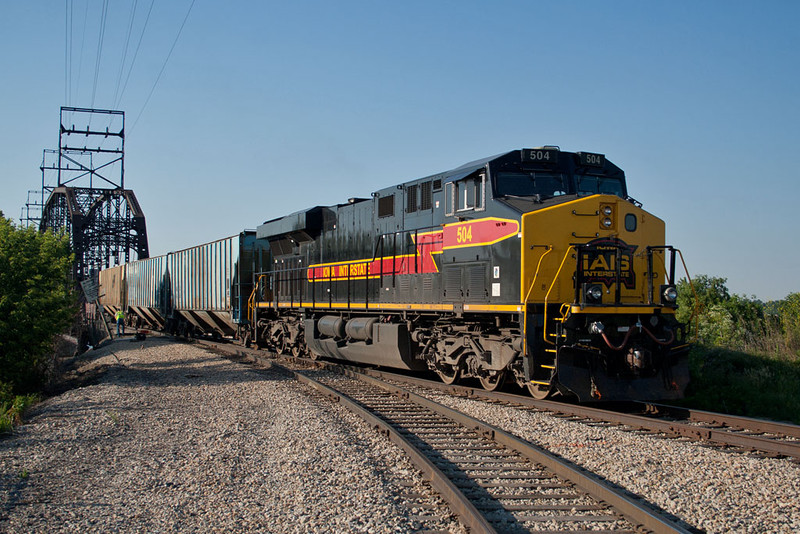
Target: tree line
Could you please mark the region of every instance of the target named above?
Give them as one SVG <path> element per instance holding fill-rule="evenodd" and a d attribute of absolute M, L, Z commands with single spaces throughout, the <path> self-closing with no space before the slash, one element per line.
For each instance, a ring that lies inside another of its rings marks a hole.
<path fill-rule="evenodd" d="M 678 284 L 678 309 L 675 316 L 682 322 L 688 323 L 691 334 L 696 334 L 698 342 L 704 345 L 770 355 L 774 357 L 791 359 L 800 358 L 800 293 L 791 293 L 782 300 L 764 302 L 754 297 L 747 297 L 730 293 L 726 285 L 727 278 L 700 275 L 690 282 L 683 278 Z"/>

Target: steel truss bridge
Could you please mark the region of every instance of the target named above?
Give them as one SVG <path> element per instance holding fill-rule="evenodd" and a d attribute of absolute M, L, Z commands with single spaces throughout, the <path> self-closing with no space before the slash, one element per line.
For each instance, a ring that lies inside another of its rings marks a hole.
<path fill-rule="evenodd" d="M 145 216 L 133 191 L 124 187 L 124 159 L 125 119 L 123 111 L 61 107 L 60 118 L 59 150 L 44 150 L 42 165 L 42 190 L 29 192 L 28 201 L 23 209 L 23 223 L 38 225 L 40 230 L 64 231 L 69 235 L 75 258 L 74 277 L 77 282 L 93 278 L 101 269 L 136 259 L 149 258 Z"/>

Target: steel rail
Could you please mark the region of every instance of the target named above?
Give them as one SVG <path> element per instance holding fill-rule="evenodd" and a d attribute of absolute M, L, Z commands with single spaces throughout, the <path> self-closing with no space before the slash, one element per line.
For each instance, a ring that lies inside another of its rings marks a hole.
<path fill-rule="evenodd" d="M 715 425 L 722 425 L 759 432 L 795 438 L 800 438 L 800 425 L 740 416 L 724 414 L 656 403 L 640 403 L 647 407 L 651 407 L 659 412 L 663 412 L 676 417 L 680 417 L 694 422 Z"/>
<path fill-rule="evenodd" d="M 639 528 L 659 534 L 666 533 L 676 533 L 687 534 L 691 532 L 678 523 L 659 515 L 645 504 L 629 497 L 606 483 L 601 478 L 499 428 L 447 407 L 426 398 L 363 373 L 363 369 L 349 368 L 325 362 L 313 361 L 314 367 L 323 367 L 366 383 L 408 400 L 475 431 L 516 452 L 535 464 L 541 465 L 557 476 L 568 481 L 596 499 L 606 503 L 624 518 Z M 266 359 L 259 351 L 204 342 L 208 346 L 233 356 L 256 359 L 267 365 L 276 367 L 294 375 L 297 379 L 346 407 L 382 433 L 406 452 L 411 460 L 428 478 L 431 485 L 460 517 L 471 532 L 497 532 L 494 528 L 447 476 L 417 448 L 393 427 L 344 394 L 303 374 Z"/>
<path fill-rule="evenodd" d="M 758 419 L 644 402 L 639 404 L 653 409 L 681 417 L 691 422 L 676 421 L 604 409 L 549 400 L 537 400 L 527 396 L 459 385 L 447 385 L 440 382 L 391 372 L 338 364 L 327 364 L 334 368 L 350 370 L 376 377 L 390 379 L 473 398 L 480 398 L 507 403 L 511 403 L 561 414 L 632 427 L 675 437 L 681 437 L 770 454 L 800 459 L 800 441 L 785 441 L 757 435 L 735 432 L 735 428 L 784 437 L 800 439 L 800 426 Z M 700 424 L 713 425 L 718 427 L 700 426 Z M 325 366 L 327 362 L 314 362 Z"/>
<path fill-rule="evenodd" d="M 558 476 L 564 478 L 595 498 L 608 504 L 632 523 L 657 533 L 690 533 L 684 527 L 655 513 L 648 507 L 613 488 L 596 476 L 526 441 L 522 440 L 499 428 L 452 409 L 426 398 L 357 371 L 338 368 L 339 372 L 408 399 L 428 409 L 465 426 L 476 430 L 534 462 L 544 466 Z"/>
<path fill-rule="evenodd" d="M 330 398 L 335 400 L 360 417 L 370 425 L 384 434 L 407 454 L 414 465 L 424 473 L 431 485 L 449 505 L 471 532 L 494 533 L 497 532 L 486 519 L 469 500 L 437 466 L 432 463 L 420 450 L 413 445 L 394 428 L 373 414 L 345 395 L 328 386 L 309 377 L 300 372 L 290 370 L 297 380 L 316 389 Z"/>
<path fill-rule="evenodd" d="M 456 385 L 447 385 L 434 381 L 382 371 L 365 369 L 362 371 L 372 376 L 391 378 L 402 382 L 458 394 L 469 397 L 489 399 L 496 401 L 516 404 L 561 414 L 628 426 L 677 437 L 681 437 L 794 458 L 800 458 L 800 441 L 783 441 L 756 435 L 738 433 L 729 429 L 708 427 L 679 421 L 673 421 L 646 416 L 546 400 L 537 400 L 527 396 Z M 691 421 L 712 424 L 723 424 L 730 427 L 739 427 L 750 430 L 792 437 L 800 437 L 800 427 L 786 424 L 702 411 L 690 410 Z"/>

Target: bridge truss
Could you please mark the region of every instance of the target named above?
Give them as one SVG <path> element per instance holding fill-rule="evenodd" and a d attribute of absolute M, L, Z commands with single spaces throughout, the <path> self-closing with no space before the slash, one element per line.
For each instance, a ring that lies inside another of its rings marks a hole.
<path fill-rule="evenodd" d="M 76 281 L 91 279 L 103 268 L 149 257 L 145 217 L 133 191 L 124 187 L 124 111 L 61 107 L 60 119 L 59 150 L 45 150 L 41 167 L 42 175 L 41 202 L 31 202 L 29 195 L 27 224 L 38 223 L 40 230 L 64 231 L 68 233 L 75 256 L 74 276 Z M 41 205 L 40 210 L 30 209 Z"/>

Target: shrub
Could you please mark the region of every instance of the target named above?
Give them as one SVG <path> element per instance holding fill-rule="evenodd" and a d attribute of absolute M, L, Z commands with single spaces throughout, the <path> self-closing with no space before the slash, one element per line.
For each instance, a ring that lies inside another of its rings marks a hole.
<path fill-rule="evenodd" d="M 40 391 L 45 381 L 49 359 L 45 357 L 51 349 L 54 336 L 67 328 L 77 310 L 76 300 L 70 279 L 72 260 L 68 239 L 65 235 L 56 235 L 51 232 L 41 233 L 32 228 L 18 228 L 0 212 L 0 383 L 10 386 L 14 393 L 31 393 Z"/>
<path fill-rule="evenodd" d="M 12 431 L 14 425 L 20 423 L 23 415 L 28 408 L 40 400 L 39 396 L 34 394 L 14 396 L 8 398 L 4 398 L 0 403 L 0 433 L 8 433 Z"/>
<path fill-rule="evenodd" d="M 741 415 L 800 423 L 800 360 L 790 361 L 777 359 L 766 355 L 740 352 L 720 347 L 711 347 L 704 345 L 695 345 L 690 352 L 690 368 L 692 380 L 687 396 L 681 404 L 695 408 Z"/>

